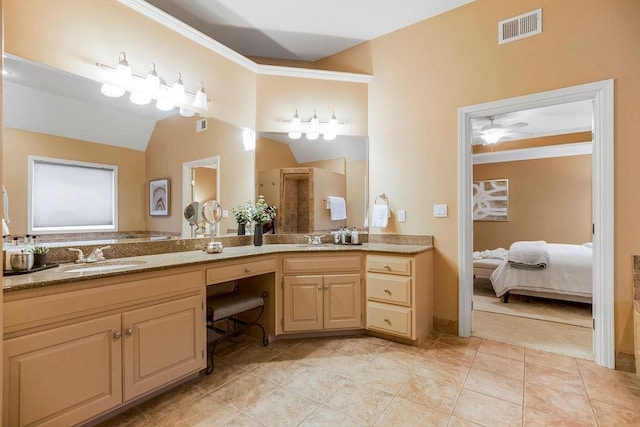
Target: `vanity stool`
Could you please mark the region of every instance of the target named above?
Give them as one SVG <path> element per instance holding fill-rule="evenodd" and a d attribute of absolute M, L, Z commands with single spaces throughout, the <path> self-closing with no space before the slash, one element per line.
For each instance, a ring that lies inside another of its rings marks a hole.
<path fill-rule="evenodd" d="M 260 328 L 262 332 L 262 345 L 266 347 L 269 343 L 264 327 L 258 323 L 264 311 L 264 305 L 269 292 L 265 291 L 260 295 L 244 295 L 239 293 L 239 288 L 237 285 L 233 291 L 222 295 L 211 297 L 207 299 L 207 340 L 209 348 L 209 353 L 210 363 L 205 371 L 207 375 L 212 373 L 214 369 L 214 352 L 217 344 L 226 338 L 232 336 L 238 336 L 240 333 L 239 324 L 243 327 L 244 333 L 250 326 L 256 326 Z M 247 312 L 256 309 L 260 309 L 254 321 L 248 322 L 238 319 L 237 315 Z M 227 328 L 223 329 L 216 324 L 223 320 L 227 321 Z M 228 326 L 231 321 L 231 327 Z"/>

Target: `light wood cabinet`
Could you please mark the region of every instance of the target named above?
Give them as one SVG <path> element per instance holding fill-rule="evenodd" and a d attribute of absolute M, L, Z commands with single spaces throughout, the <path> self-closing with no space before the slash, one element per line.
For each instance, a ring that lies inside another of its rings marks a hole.
<path fill-rule="evenodd" d="M 359 328 L 363 326 L 362 311 L 361 259 L 360 255 L 339 257 L 319 255 L 315 257 L 287 257 L 283 259 L 283 270 L 285 274 L 282 284 L 283 296 L 282 327 L 284 332 L 296 332 Z M 303 273 L 323 273 L 321 274 L 301 274 Z"/>
<path fill-rule="evenodd" d="M 432 252 L 427 252 L 410 256 L 390 255 L 367 255 L 366 262 L 366 292 L 367 302 L 366 307 L 367 329 L 401 338 L 417 343 L 423 340 L 432 329 L 433 315 L 433 282 Z"/>
<path fill-rule="evenodd" d="M 13 331 L 4 342 L 3 425 L 10 426 L 36 425 L 71 425 L 83 422 L 205 367 L 205 327 L 203 273 L 198 270 L 176 274 L 150 275 L 131 275 L 126 283 L 114 283 L 108 280 L 95 280 L 83 289 L 5 302 L 6 329 Z M 33 311 L 31 316 L 12 316 L 18 311 L 41 306 L 55 307 L 46 318 Z M 104 303 L 101 309 L 92 309 L 96 301 Z M 119 300 L 116 305 L 107 304 Z"/>
<path fill-rule="evenodd" d="M 640 312 L 638 308 L 634 307 L 634 333 L 635 353 L 635 357 L 636 375 L 640 376 Z"/>

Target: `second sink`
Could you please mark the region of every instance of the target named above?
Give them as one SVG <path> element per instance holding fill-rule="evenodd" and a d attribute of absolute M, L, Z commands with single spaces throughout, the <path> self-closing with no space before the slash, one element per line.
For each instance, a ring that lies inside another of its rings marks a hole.
<path fill-rule="evenodd" d="M 63 271 L 67 273 L 86 272 L 102 272 L 135 267 L 139 266 L 146 263 L 145 261 L 106 261 L 106 262 L 79 264 L 74 265 L 63 268 Z"/>

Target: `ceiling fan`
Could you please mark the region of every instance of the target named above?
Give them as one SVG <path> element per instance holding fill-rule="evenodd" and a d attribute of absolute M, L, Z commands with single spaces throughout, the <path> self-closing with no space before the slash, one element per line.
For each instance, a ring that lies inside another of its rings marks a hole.
<path fill-rule="evenodd" d="M 483 125 L 482 119 L 474 119 L 473 134 L 473 143 L 485 145 L 490 144 L 494 144 L 504 137 L 509 137 L 523 135 L 527 133 L 517 132 L 513 130 L 528 126 L 529 124 L 525 122 L 518 122 L 510 124 L 506 124 L 496 123 L 497 117 L 495 116 L 490 116 L 483 120 L 489 120 L 489 124 Z"/>

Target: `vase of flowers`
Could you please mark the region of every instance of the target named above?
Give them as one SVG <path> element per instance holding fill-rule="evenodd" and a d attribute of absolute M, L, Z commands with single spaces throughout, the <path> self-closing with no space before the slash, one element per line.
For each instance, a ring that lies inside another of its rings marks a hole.
<path fill-rule="evenodd" d="M 246 224 L 252 221 L 251 214 L 251 205 L 248 201 L 246 204 L 234 206 L 232 209 L 232 212 L 238 225 L 238 235 L 246 235 Z"/>
<path fill-rule="evenodd" d="M 263 226 L 276 217 L 276 206 L 269 206 L 264 199 L 264 196 L 260 195 L 256 203 L 251 210 L 251 218 L 255 224 L 254 235 L 254 246 L 261 246 L 263 243 Z"/>

